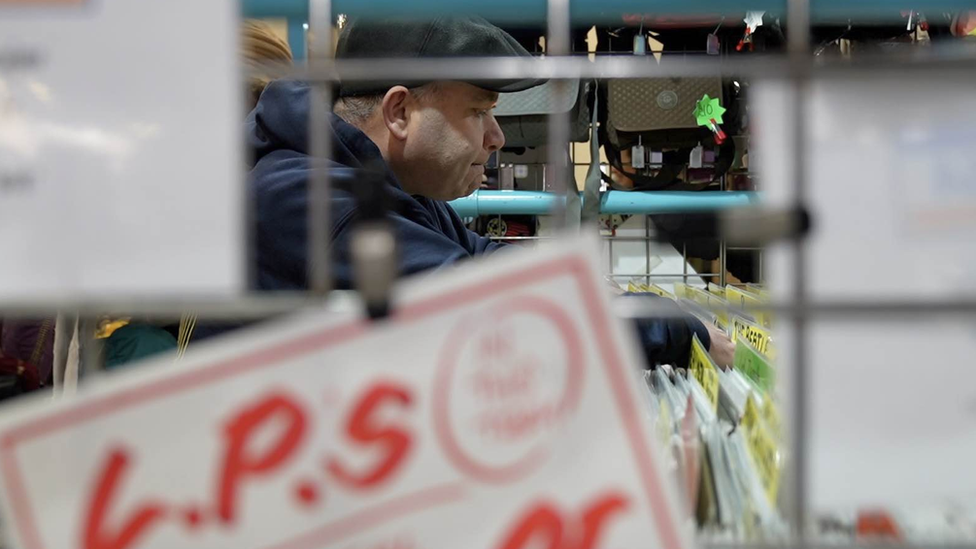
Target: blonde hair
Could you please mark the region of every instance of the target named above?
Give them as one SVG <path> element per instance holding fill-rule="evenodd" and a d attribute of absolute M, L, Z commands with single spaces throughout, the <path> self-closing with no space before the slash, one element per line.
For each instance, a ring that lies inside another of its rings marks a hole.
<path fill-rule="evenodd" d="M 245 106 L 248 112 L 255 106 L 263 90 L 272 79 L 263 69 L 276 64 L 287 66 L 291 65 L 293 61 L 293 55 L 287 43 L 276 34 L 269 25 L 261 21 L 248 19 L 244 21 L 241 28 L 241 52 L 245 68 L 251 71 L 246 80 L 247 103 Z"/>

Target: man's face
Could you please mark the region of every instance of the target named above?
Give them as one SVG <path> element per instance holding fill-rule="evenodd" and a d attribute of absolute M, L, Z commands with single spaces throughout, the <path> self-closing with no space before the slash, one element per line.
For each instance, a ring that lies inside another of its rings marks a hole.
<path fill-rule="evenodd" d="M 504 136 L 491 111 L 499 95 L 466 83 L 446 82 L 438 85 L 436 91 L 422 98 L 410 119 L 409 135 L 404 147 L 404 159 L 410 165 L 409 182 L 404 181 L 410 192 L 439 200 L 451 200 L 469 195 L 481 185 L 488 157 L 504 145 Z"/>

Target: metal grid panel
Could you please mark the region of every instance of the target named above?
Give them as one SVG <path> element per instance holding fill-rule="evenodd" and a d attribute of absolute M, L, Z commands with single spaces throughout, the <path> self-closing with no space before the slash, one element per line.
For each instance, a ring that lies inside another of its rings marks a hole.
<path fill-rule="evenodd" d="M 734 74 L 757 78 L 789 78 L 798 94 L 792 111 L 795 202 L 800 207 L 804 202 L 806 175 L 803 154 L 805 139 L 804 103 L 808 80 L 846 74 L 851 71 L 898 66 L 916 71 L 949 69 L 973 70 L 976 60 L 966 52 L 942 51 L 909 58 L 889 57 L 839 66 L 814 67 L 809 55 L 810 19 L 810 0 L 788 0 L 789 53 L 786 59 L 749 59 L 730 61 L 683 59 L 678 63 L 652 64 L 636 58 L 605 58 L 594 61 L 558 57 L 569 52 L 569 0 L 548 0 L 550 58 L 536 61 L 486 60 L 478 63 L 413 60 L 376 60 L 336 63 L 331 60 L 331 0 L 310 0 L 310 29 L 315 39 L 309 50 L 309 65 L 286 74 L 313 82 L 311 155 L 325 158 L 330 147 L 328 125 L 329 85 L 340 74 L 355 79 L 402 74 L 422 78 L 481 76 L 505 78 L 526 75 L 563 79 L 585 77 L 695 76 L 721 74 Z M 976 301 L 876 302 L 808 302 L 806 294 L 805 265 L 806 255 L 802 239 L 793 242 L 795 275 L 793 301 L 770 305 L 765 308 L 791 321 L 796 343 L 793 359 L 792 446 L 794 465 L 789 481 L 791 498 L 787 510 L 796 534 L 794 547 L 815 547 L 805 541 L 808 503 L 807 415 L 810 396 L 807 381 L 806 325 L 810 318 L 838 316 L 887 320 L 922 315 L 971 315 L 976 312 Z M 50 314 L 69 309 L 85 317 L 112 310 L 174 318 L 189 309 L 206 318 L 264 317 L 324 304 L 330 286 L 328 247 L 328 174 L 317 170 L 310 185 L 310 294 L 281 296 L 246 296 L 233 300 L 160 300 L 73 301 L 8 303 L 4 313 L 13 315 Z M 565 117 L 550 117 L 550 135 L 556 143 L 568 143 L 569 126 Z M 618 304 L 617 312 L 621 317 L 656 316 L 656 312 L 632 302 Z M 563 182 L 561 150 L 553 146 L 549 163 Z M 723 265 L 728 249 L 723 244 L 721 253 Z M 754 544 L 717 547 L 761 547 Z M 560 218 L 566 223 L 565 211 Z"/>

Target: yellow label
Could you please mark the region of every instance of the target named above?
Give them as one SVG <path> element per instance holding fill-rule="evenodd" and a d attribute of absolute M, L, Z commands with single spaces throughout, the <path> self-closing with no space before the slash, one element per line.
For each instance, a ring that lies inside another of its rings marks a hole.
<path fill-rule="evenodd" d="M 719 375 L 718 370 L 707 351 L 695 335 L 692 342 L 691 356 L 689 362 L 689 370 L 702 387 L 712 406 L 712 409 L 717 411 L 717 407 L 719 394 Z"/>
<path fill-rule="evenodd" d="M 782 440 L 782 424 L 781 417 L 776 406 L 773 402 L 771 395 L 767 395 L 762 408 L 762 416 L 769 430 L 776 438 L 778 440 Z"/>
<path fill-rule="evenodd" d="M 748 428 L 752 428 L 758 425 L 760 421 L 759 413 L 751 394 L 747 399 L 741 422 L 744 427 Z"/>
<path fill-rule="evenodd" d="M 648 292 L 656 294 L 662 297 L 668 298 L 676 301 L 676 296 L 666 290 L 660 286 L 656 284 L 651 284 L 648 288 Z"/>
<path fill-rule="evenodd" d="M 649 284 L 633 282 L 629 282 L 627 291 L 634 293 L 650 293 L 674 300 L 676 299 L 675 295 L 656 284 L 647 285 Z"/>
<path fill-rule="evenodd" d="M 714 295 L 710 295 L 709 304 L 709 309 L 717 315 L 720 324 L 723 329 L 727 329 L 729 325 L 729 304 L 727 300 L 720 296 Z"/>
<path fill-rule="evenodd" d="M 770 297 L 768 290 L 763 286 L 758 285 L 754 284 L 746 284 L 745 289 L 746 291 L 755 295 L 763 301 L 769 301 Z"/>
<path fill-rule="evenodd" d="M 724 298 L 725 294 L 725 288 L 719 285 L 712 283 L 708 283 L 707 288 L 708 292 L 710 293 Z"/>
<path fill-rule="evenodd" d="M 106 319 L 101 322 L 96 330 L 95 339 L 108 339 L 114 332 L 130 323 L 129 317 L 124 319 L 114 320 Z"/>
<path fill-rule="evenodd" d="M 693 300 L 715 314 L 717 318 L 717 323 L 722 329 L 726 329 L 729 324 L 728 309 L 729 305 L 723 296 L 717 295 L 710 291 L 707 292 L 699 288 L 688 286 L 687 291 L 693 296 Z M 710 284 L 710 288 L 716 285 Z"/>
<path fill-rule="evenodd" d="M 710 307 L 710 303 L 711 293 L 696 287 L 686 286 L 686 292 L 691 295 L 691 299 L 708 310 Z"/>
<path fill-rule="evenodd" d="M 759 352 L 768 358 L 773 358 L 775 353 L 771 343 L 772 339 L 769 331 L 762 327 L 748 321 L 738 316 L 733 316 L 732 321 L 733 328 L 732 335 L 732 341 L 736 343 L 740 337 L 747 341 Z"/>
<path fill-rule="evenodd" d="M 730 285 L 726 286 L 726 299 L 732 306 L 739 307 L 744 309 L 748 307 L 760 306 L 764 303 L 755 295 Z M 748 310 L 749 314 L 755 317 L 759 324 L 768 328 L 771 320 L 766 312 L 754 310 Z"/>
<path fill-rule="evenodd" d="M 749 451 L 756 465 L 759 476 L 771 504 L 776 504 L 780 479 L 780 454 L 774 439 L 761 417 L 751 395 L 747 400 L 742 422 L 744 433 Z"/>
<path fill-rule="evenodd" d="M 688 286 L 683 283 L 674 283 L 674 293 L 677 298 L 693 299 L 688 292 Z"/>

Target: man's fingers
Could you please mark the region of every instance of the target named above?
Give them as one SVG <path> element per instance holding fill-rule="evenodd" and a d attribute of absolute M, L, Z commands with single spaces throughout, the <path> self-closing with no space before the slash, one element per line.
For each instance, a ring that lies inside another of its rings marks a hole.
<path fill-rule="evenodd" d="M 725 332 L 713 325 L 709 324 L 707 326 L 711 341 L 709 348 L 709 353 L 716 364 L 723 367 L 730 366 L 733 364 L 735 346 L 731 341 Z"/>

